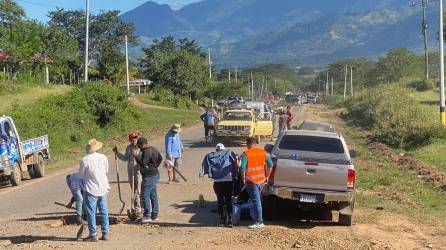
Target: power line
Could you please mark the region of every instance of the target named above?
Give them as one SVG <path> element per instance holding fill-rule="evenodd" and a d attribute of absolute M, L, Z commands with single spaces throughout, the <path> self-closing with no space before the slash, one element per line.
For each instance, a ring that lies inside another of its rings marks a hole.
<path fill-rule="evenodd" d="M 31 4 L 38 5 L 46 7 L 61 8 L 60 6 L 59 6 L 48 4 L 36 2 L 25 0 L 17 0 L 15 1 L 27 3 Z"/>

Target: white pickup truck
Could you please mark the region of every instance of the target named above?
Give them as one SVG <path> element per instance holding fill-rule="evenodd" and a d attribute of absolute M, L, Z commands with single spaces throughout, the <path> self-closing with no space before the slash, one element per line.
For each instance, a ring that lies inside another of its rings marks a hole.
<path fill-rule="evenodd" d="M 281 133 L 272 150 L 272 158 L 275 163 L 269 183 L 264 189 L 265 201 L 265 208 L 264 213 L 266 218 L 275 216 L 277 199 L 286 199 L 295 201 L 300 206 L 308 210 L 312 208 L 321 207 L 339 211 L 339 224 L 348 226 L 352 225 L 352 218 L 355 200 L 355 170 L 352 159 L 357 154 L 353 151 L 349 151 L 343 137 L 336 133 L 315 131 L 297 130 L 289 130 Z"/>
<path fill-rule="evenodd" d="M 22 180 L 24 172 L 28 172 L 31 178 L 39 178 L 44 176 L 45 172 L 45 165 L 50 156 L 49 153 L 49 147 L 48 136 L 41 136 L 29 140 L 21 141 L 15 125 L 11 117 L 4 116 L 0 118 L 0 178 L 5 178 L 9 179 L 12 185 L 16 186 L 20 184 Z"/>

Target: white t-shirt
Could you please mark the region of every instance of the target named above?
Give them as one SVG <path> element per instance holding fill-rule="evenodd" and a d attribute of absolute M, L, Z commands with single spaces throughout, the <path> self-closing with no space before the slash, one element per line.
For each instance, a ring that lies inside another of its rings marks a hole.
<path fill-rule="evenodd" d="M 105 155 L 97 153 L 93 153 L 88 155 L 81 159 L 80 164 L 80 169 L 79 174 L 82 180 L 83 190 L 94 196 L 99 197 L 106 195 L 110 189 L 110 188 L 107 176 L 109 169 L 108 159 Z"/>

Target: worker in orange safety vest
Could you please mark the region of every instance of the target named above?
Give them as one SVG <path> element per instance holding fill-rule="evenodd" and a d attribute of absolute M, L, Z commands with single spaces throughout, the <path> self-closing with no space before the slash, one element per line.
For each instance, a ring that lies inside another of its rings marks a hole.
<path fill-rule="evenodd" d="M 262 212 L 261 195 L 264 184 L 267 183 L 273 166 L 273 163 L 270 157 L 265 150 L 256 146 L 257 142 L 255 138 L 247 138 L 247 148 L 242 156 L 240 168 L 242 179 L 243 185 L 245 186 L 248 193 L 253 202 L 252 214 L 255 215 L 254 224 L 250 225 L 249 228 L 254 229 L 264 228 Z"/>

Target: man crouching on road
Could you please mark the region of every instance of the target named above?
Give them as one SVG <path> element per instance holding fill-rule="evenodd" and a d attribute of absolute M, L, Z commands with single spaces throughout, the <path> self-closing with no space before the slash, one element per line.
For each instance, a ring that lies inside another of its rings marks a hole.
<path fill-rule="evenodd" d="M 163 159 L 161 155 L 157 149 L 152 146 L 149 146 L 147 139 L 141 137 L 137 141 L 137 145 L 140 150 L 139 156 L 136 149 L 132 149 L 132 154 L 135 158 L 140 167 L 140 171 L 142 176 L 141 191 L 142 201 L 144 210 L 144 214 L 142 219 L 142 223 L 148 223 L 154 221 L 158 221 L 159 208 L 157 192 L 157 184 L 160 179 L 160 174 L 158 168 L 161 164 Z"/>
<path fill-rule="evenodd" d="M 109 218 L 107 200 L 107 194 L 110 189 L 109 182 L 107 176 L 109 168 L 108 160 L 106 156 L 97 152 L 102 148 L 103 144 L 95 139 L 90 139 L 86 148 L 87 156 L 83 157 L 80 162 L 80 168 L 79 175 L 81 179 L 84 192 L 84 203 L 86 208 L 89 232 L 89 236 L 83 240 L 93 242 L 98 241 L 96 229 L 96 210 L 99 209 L 99 214 L 101 218 L 101 223 L 102 235 L 101 240 L 108 240 L 109 228 Z"/>
<path fill-rule="evenodd" d="M 256 147 L 256 143 L 257 143 L 255 138 L 247 138 L 247 148 L 244 153 L 242 157 L 240 169 L 242 178 L 242 182 L 246 187 L 248 193 L 250 197 L 253 202 L 252 214 L 255 215 L 254 219 L 254 223 L 248 227 L 252 229 L 264 228 L 262 211 L 261 196 L 262 190 L 265 183 L 267 183 L 271 172 L 271 168 L 273 167 L 273 163 L 270 157 L 264 149 Z M 264 168 L 266 164 L 267 168 Z"/>

